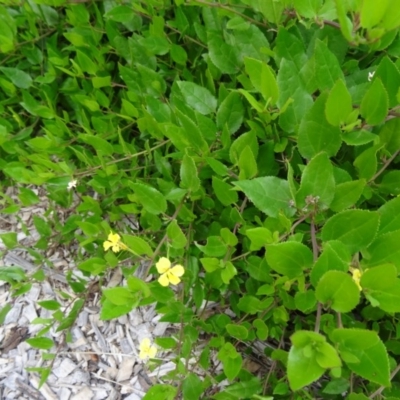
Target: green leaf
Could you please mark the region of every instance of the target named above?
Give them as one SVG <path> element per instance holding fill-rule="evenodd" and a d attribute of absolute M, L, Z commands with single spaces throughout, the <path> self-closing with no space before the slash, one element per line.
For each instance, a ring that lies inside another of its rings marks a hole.
<path fill-rule="evenodd" d="M 123 241 L 123 243 L 127 245 L 135 254 L 140 255 L 146 255 L 150 257 L 153 255 L 153 251 L 150 245 L 143 239 L 141 237 L 124 234 L 122 235 Z"/>
<path fill-rule="evenodd" d="M 42 301 L 38 301 L 38 304 L 42 307 L 48 310 L 52 310 L 53 311 L 58 310 L 61 306 L 61 305 L 58 301 L 52 300 L 46 300 Z"/>
<path fill-rule="evenodd" d="M 360 108 L 360 112 L 362 116 L 366 121 L 370 125 L 377 125 L 383 122 L 388 112 L 389 102 L 388 95 L 386 91 L 380 78 L 375 78 L 367 91 L 364 96 L 361 103 Z"/>
<path fill-rule="evenodd" d="M 299 190 L 296 195 L 296 203 L 297 207 L 302 208 L 306 206 L 311 206 L 316 203 L 319 207 L 328 208 L 333 199 L 335 187 L 335 180 L 333 174 L 333 170 L 331 162 L 325 152 L 321 152 L 312 158 L 303 171 Z M 313 203 L 309 204 L 310 200 Z"/>
<path fill-rule="evenodd" d="M 312 310 L 313 310 L 317 302 L 315 296 L 315 292 L 311 290 L 309 290 L 305 292 L 297 292 L 295 296 L 295 303 L 296 309 L 297 309 L 304 313 L 308 313 Z"/>
<path fill-rule="evenodd" d="M 400 73 L 396 65 L 392 62 L 388 56 L 384 56 L 378 66 L 376 70 L 374 75 L 374 79 L 380 78 L 387 92 L 389 99 L 389 108 L 395 107 L 398 103 L 396 98 L 398 89 L 400 86 Z"/>
<path fill-rule="evenodd" d="M 261 178 L 257 178 L 250 180 L 235 182 L 234 185 L 241 189 L 255 206 L 270 217 L 277 217 L 280 211 L 284 212 L 287 216 L 293 215 L 295 211 L 290 205 L 291 196 L 287 180 L 283 180 L 276 177 L 263 177 Z"/>
<path fill-rule="evenodd" d="M 170 241 L 171 246 L 176 249 L 181 249 L 185 247 L 187 243 L 187 241 L 186 237 L 183 233 L 176 220 L 174 220 L 168 225 L 167 230 L 167 234 Z"/>
<path fill-rule="evenodd" d="M 289 382 L 291 389 L 295 391 L 300 389 L 319 379 L 323 374 L 325 372 L 325 368 L 321 367 L 316 360 L 315 356 L 313 357 L 307 357 L 304 355 L 303 348 L 299 348 L 295 346 L 292 346 L 289 352 L 287 371 Z"/>
<path fill-rule="evenodd" d="M 199 399 L 203 391 L 203 387 L 201 379 L 195 374 L 194 373 L 190 373 L 184 378 L 183 382 L 182 387 L 183 400 L 195 400 Z"/>
<path fill-rule="evenodd" d="M 175 113 L 176 113 L 183 128 L 183 132 L 180 133 L 181 136 L 184 135 L 183 143 L 186 142 L 188 143 L 189 147 L 193 147 L 197 152 L 207 154 L 209 151 L 209 147 L 206 141 L 196 123 L 186 115 L 177 109 L 175 109 Z M 186 148 L 183 149 L 186 150 Z"/>
<path fill-rule="evenodd" d="M 281 62 L 277 77 L 277 82 L 279 90 L 279 99 L 277 104 L 281 111 L 283 107 L 287 106 L 288 101 L 292 100 L 293 102 L 289 105 L 284 113 L 280 117 L 280 125 L 285 131 L 290 132 L 295 131 L 306 113 L 312 107 L 313 103 L 312 97 L 307 91 L 304 84 L 299 76 L 298 71 L 294 62 L 283 59 Z"/>
<path fill-rule="evenodd" d="M 336 155 L 341 145 L 341 133 L 339 128 L 328 123 L 325 116 L 325 106 L 327 99 L 327 94 L 321 94 L 312 107 L 302 119 L 299 129 L 298 138 L 298 147 L 301 154 L 305 158 L 310 159 L 322 151 L 326 152 L 329 158 Z"/>
<path fill-rule="evenodd" d="M 381 149 L 382 145 L 378 144 L 380 145 L 373 146 L 365 150 L 355 159 L 353 164 L 356 168 L 358 172 L 358 176 L 367 180 L 371 179 L 377 171 L 377 158 L 376 154 L 380 148 Z"/>
<path fill-rule="evenodd" d="M 329 123 L 334 126 L 338 126 L 345 122 L 347 117 L 353 110 L 352 105 L 352 101 L 351 96 L 344 82 L 340 79 L 336 81 L 336 82 L 329 94 L 325 106 L 325 112 L 326 118 Z"/>
<path fill-rule="evenodd" d="M 263 305 L 261 301 L 257 298 L 255 296 L 247 295 L 243 295 L 245 296 L 241 297 L 237 305 L 238 309 L 246 313 L 251 314 L 255 314 L 263 310 Z"/>
<path fill-rule="evenodd" d="M 335 187 L 334 197 L 330 205 L 330 209 L 336 212 L 339 212 L 355 205 L 358 200 L 363 192 L 366 184 L 366 179 L 354 180 L 356 181 L 345 182 L 340 184 Z"/>
<path fill-rule="evenodd" d="M 253 85 L 258 92 L 262 94 L 266 102 L 270 101 L 271 106 L 277 103 L 279 95 L 279 91 L 275 76 L 270 67 L 264 62 L 251 58 L 245 58 L 245 67 L 247 74 L 248 74 Z"/>
<path fill-rule="evenodd" d="M 275 51 L 279 57 L 283 58 L 288 61 L 291 61 L 295 66 L 295 71 L 298 72 L 306 62 L 307 58 L 303 42 L 295 35 L 290 33 L 283 27 L 279 27 L 278 34 L 276 40 L 276 44 Z M 285 65 L 281 60 L 280 69 Z"/>
<path fill-rule="evenodd" d="M 227 166 L 216 159 L 209 157 L 206 158 L 207 163 L 212 169 L 215 173 L 221 176 L 225 176 L 228 175 L 228 170 Z"/>
<path fill-rule="evenodd" d="M 204 246 L 197 243 L 195 243 L 198 248 L 206 255 L 210 257 L 221 257 L 225 255 L 227 250 L 227 246 L 225 242 L 223 241 L 221 237 L 217 236 L 209 236 L 207 239 L 207 244 Z"/>
<path fill-rule="evenodd" d="M 360 300 L 360 293 L 356 284 L 349 274 L 341 271 L 328 271 L 322 276 L 317 285 L 315 294 L 318 301 L 329 306 L 335 311 L 345 313 L 354 309 L 358 304 Z"/>
<path fill-rule="evenodd" d="M 15 232 L 8 232 L 6 233 L 2 233 L 0 234 L 0 238 L 3 243 L 7 248 L 8 249 L 12 249 L 18 245 L 17 233 Z"/>
<path fill-rule="evenodd" d="M 241 97 L 238 92 L 230 92 L 220 105 L 217 112 L 216 121 L 218 129 L 223 129 L 226 124 L 230 134 L 235 133 L 240 127 L 243 121 L 244 113 L 245 110 L 242 102 Z"/>
<path fill-rule="evenodd" d="M 249 398 L 257 400 L 258 399 L 271 400 L 273 399 L 269 398 L 253 397 L 257 393 L 261 392 L 262 389 L 260 380 L 256 377 L 253 377 L 248 380 L 240 382 L 235 383 L 231 385 L 224 387 L 224 392 L 219 393 L 227 393 L 235 399 Z"/>
<path fill-rule="evenodd" d="M 365 379 L 383 386 L 390 386 L 390 375 L 388 354 L 384 345 L 375 331 L 359 329 L 343 329 L 335 329 L 332 333 L 332 340 L 339 345 L 339 353 L 347 352 L 355 356 L 360 361 L 356 363 L 345 361 L 350 370 Z"/>
<path fill-rule="evenodd" d="M 31 338 L 26 340 L 27 343 L 32 347 L 44 350 L 49 350 L 54 346 L 54 342 L 51 339 L 43 337 L 37 337 L 35 338 Z"/>
<path fill-rule="evenodd" d="M 239 373 L 242 366 L 242 359 L 241 355 L 237 352 L 235 348 L 231 343 L 227 342 L 222 347 L 217 354 L 217 358 L 222 361 L 224 373 L 229 380 L 233 380 Z"/>
<path fill-rule="evenodd" d="M 242 325 L 230 324 L 229 323 L 226 327 L 227 333 L 233 337 L 240 340 L 244 340 L 247 339 L 249 333 L 247 328 Z"/>
<path fill-rule="evenodd" d="M 400 230 L 400 196 L 390 200 L 381 206 L 378 210 L 381 217 L 379 228 L 378 235 L 380 235 L 398 230 Z"/>
<path fill-rule="evenodd" d="M 250 179 L 254 177 L 257 173 L 257 165 L 256 161 L 254 157 L 254 154 L 250 147 L 251 146 L 246 146 L 241 153 L 239 157 L 238 164 L 240 172 L 239 175 L 239 180 Z"/>
<path fill-rule="evenodd" d="M 304 269 L 311 268 L 313 261 L 313 254 L 309 248 L 301 243 L 295 242 L 285 242 L 283 243 L 268 245 L 266 252 L 266 258 L 268 263 L 273 270 L 291 279 L 298 277 L 302 274 Z"/>
<path fill-rule="evenodd" d="M 188 190 L 192 192 L 196 192 L 200 187 L 200 181 L 198 175 L 197 168 L 193 159 L 193 158 L 185 154 L 183 158 L 180 170 L 180 176 L 181 180 L 180 185 L 183 188 Z"/>
<path fill-rule="evenodd" d="M 274 242 L 274 240 L 271 232 L 269 229 L 261 227 L 256 227 L 258 228 L 253 228 L 245 230 L 245 235 L 250 239 L 251 243 L 250 247 L 250 251 L 256 251 L 260 250 L 263 246 L 265 246 Z"/>
<path fill-rule="evenodd" d="M 215 97 L 209 92 L 209 90 L 192 82 L 179 81 L 178 84 L 184 98 L 188 105 L 203 115 L 207 115 L 211 113 L 215 112 L 217 105 L 217 101 Z"/>
<path fill-rule="evenodd" d="M 104 296 L 113 304 L 117 306 L 129 305 L 136 297 L 127 287 L 116 287 L 112 288 L 104 289 L 103 292 Z"/>
<path fill-rule="evenodd" d="M 351 146 L 356 146 L 363 145 L 376 140 L 377 139 L 377 135 L 368 131 L 361 129 L 362 130 L 354 131 L 342 134 L 342 138 L 345 143 Z"/>
<path fill-rule="evenodd" d="M 209 51 L 209 55 L 211 60 L 216 67 L 223 73 L 230 74 L 235 74 L 240 66 L 237 57 L 236 50 L 233 46 L 226 43 L 218 33 L 209 31 L 207 33 L 207 42 Z"/>
<path fill-rule="evenodd" d="M 0 67 L 0 71 L 2 71 L 7 78 L 16 86 L 23 89 L 28 89 L 32 84 L 32 79 L 30 75 L 23 71 L 17 68 L 5 67 Z"/>
<path fill-rule="evenodd" d="M 368 258 L 367 263 L 369 267 L 377 266 L 381 264 L 391 263 L 396 266 L 397 270 L 400 271 L 400 246 L 398 245 L 400 240 L 400 230 L 396 230 L 379 236 L 374 240 L 368 248 Z"/>
<path fill-rule="evenodd" d="M 165 212 L 167 208 L 167 204 L 165 199 L 163 195 L 156 189 L 150 186 L 145 185 L 141 183 L 133 183 L 130 185 L 135 192 L 135 194 L 139 201 L 142 205 L 145 210 L 152 214 L 158 215 Z"/>
<path fill-rule="evenodd" d="M 336 56 L 330 51 L 328 47 L 325 43 L 318 39 L 317 39 L 315 43 L 315 71 L 319 89 L 322 91 L 327 89 L 331 89 L 335 84 L 335 82 L 339 79 L 344 81 L 344 76 L 338 60 Z"/>
<path fill-rule="evenodd" d="M 265 322 L 263 320 L 259 319 L 255 319 L 253 322 L 253 327 L 257 328 L 256 329 L 256 334 L 258 339 L 261 340 L 265 341 L 267 339 L 269 331 L 269 329 Z"/>
<path fill-rule="evenodd" d="M 378 302 L 378 307 L 389 313 L 395 313 L 400 311 L 400 280 L 397 278 L 398 272 L 395 266 L 391 264 L 385 264 L 379 266 L 367 269 L 361 276 L 360 283 L 365 293 L 367 298 L 371 297 Z"/>
<path fill-rule="evenodd" d="M 238 195 L 236 191 L 234 191 L 232 186 L 224 181 L 213 175 L 212 180 L 212 186 L 215 194 L 217 198 L 223 205 L 227 206 L 231 204 L 236 203 L 238 200 Z"/>
<path fill-rule="evenodd" d="M 362 4 L 361 9 L 360 21 L 363 28 L 369 29 L 373 27 L 379 23 L 385 14 L 387 7 L 391 0 L 381 0 L 378 4 L 372 0 L 363 0 Z"/>
<path fill-rule="evenodd" d="M 322 230 L 322 239 L 325 241 L 334 240 L 338 240 L 347 246 L 352 254 L 368 246 L 372 242 L 376 235 L 379 224 L 379 213 L 370 211 L 353 209 L 354 210 L 349 210 L 343 211 L 331 217 L 325 224 Z"/>
<path fill-rule="evenodd" d="M 151 386 L 147 391 L 143 398 L 143 400 L 172 400 L 174 399 L 176 395 L 178 390 L 177 387 L 171 385 L 165 384 L 158 384 Z"/>
<path fill-rule="evenodd" d="M 127 23 L 131 21 L 133 19 L 134 13 L 133 9 L 131 7 L 124 5 L 117 5 L 107 12 L 104 16 L 104 18 L 109 19 L 113 21 L 123 23 Z"/>

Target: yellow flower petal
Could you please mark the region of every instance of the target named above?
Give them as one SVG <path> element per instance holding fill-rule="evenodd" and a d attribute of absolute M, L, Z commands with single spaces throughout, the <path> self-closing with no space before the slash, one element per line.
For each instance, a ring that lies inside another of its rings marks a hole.
<path fill-rule="evenodd" d="M 107 251 L 113 244 L 109 241 L 105 241 L 103 244 L 104 250 Z"/>
<path fill-rule="evenodd" d="M 139 348 L 141 351 L 144 350 L 148 349 L 150 347 L 151 343 L 150 339 L 148 338 L 144 338 L 141 342 Z"/>
<path fill-rule="evenodd" d="M 169 285 L 169 280 L 167 274 L 168 273 L 165 273 L 161 275 L 158 279 L 159 284 L 165 287 Z"/>
<path fill-rule="evenodd" d="M 108 236 L 108 240 L 113 243 L 118 243 L 120 240 L 120 236 L 118 234 L 114 234 L 111 232 Z"/>
<path fill-rule="evenodd" d="M 156 355 L 157 351 L 157 349 L 156 347 L 151 345 L 151 342 L 149 338 L 146 338 L 142 340 L 139 347 L 140 351 L 139 356 L 141 359 L 145 359 L 149 357 L 152 358 Z"/>
<path fill-rule="evenodd" d="M 179 265 L 175 265 L 175 266 L 171 268 L 171 273 L 175 276 L 179 277 L 184 275 L 184 270 L 183 266 Z"/>
<path fill-rule="evenodd" d="M 174 285 L 178 285 L 180 282 L 181 281 L 179 277 L 175 275 L 171 272 L 169 272 L 171 271 L 167 272 L 168 276 L 168 279 L 170 283 Z"/>
<path fill-rule="evenodd" d="M 157 352 L 157 348 L 154 346 L 152 346 L 149 348 L 148 355 L 150 358 L 154 358 Z"/>
<path fill-rule="evenodd" d="M 156 266 L 158 273 L 162 274 L 166 272 L 170 268 L 171 264 L 171 262 L 165 257 L 161 257 L 157 263 L 156 262 Z"/>

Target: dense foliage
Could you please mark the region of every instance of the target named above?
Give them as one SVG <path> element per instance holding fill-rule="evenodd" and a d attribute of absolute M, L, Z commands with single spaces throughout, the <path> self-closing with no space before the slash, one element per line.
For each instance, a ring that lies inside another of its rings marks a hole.
<path fill-rule="evenodd" d="M 49 245 L 79 246 L 75 268 L 65 274 L 75 297 L 63 293 L 66 302 L 50 298 L 39 305 L 54 311 L 52 319 L 39 321 L 44 327 L 29 344 L 49 351 L 57 346 L 50 333 L 54 324 L 67 335 L 93 287 L 104 287 L 111 269 L 122 268 L 125 285 L 101 290 L 102 301 L 101 318 L 107 320 L 126 314 L 135 307 L 155 303 L 162 320 L 177 324 L 176 336 L 142 344 L 140 356 L 152 359 L 149 368 L 158 362 L 156 351 L 175 352 L 177 369 L 151 388 L 145 399 L 254 399 L 317 398 L 358 400 L 382 396 L 400 399 L 400 385 L 395 358 L 400 354 L 400 278 L 400 176 L 400 122 L 398 111 L 400 100 L 400 1 L 388 0 L 174 0 L 119 1 L 3 0 L 0 5 L 0 164 L 2 189 L 13 185 L 19 187 L 19 203 L 2 194 L 2 214 L 14 213 L 39 201 L 31 185 L 45 187 L 51 205 L 45 217 L 33 218 L 41 238 L 29 252 L 37 260 L 38 270 L 31 276 L 18 267 L 0 269 L 0 278 L 10 283 L 16 297 L 29 290 L 32 282 L 47 279 L 41 268 Z M 259 358 L 269 372 L 255 375 L 245 369 L 256 339 L 268 344 Z M 8 250 L 19 247 L 16 231 L 0 234 Z M 223 373 L 215 375 L 211 367 L 214 354 L 223 367 Z M 45 381 L 52 365 L 36 369 Z M 65 222 L 58 218 L 59 209 L 69 212 Z M 2 321 L 11 307 L 10 303 L 1 309 Z"/>

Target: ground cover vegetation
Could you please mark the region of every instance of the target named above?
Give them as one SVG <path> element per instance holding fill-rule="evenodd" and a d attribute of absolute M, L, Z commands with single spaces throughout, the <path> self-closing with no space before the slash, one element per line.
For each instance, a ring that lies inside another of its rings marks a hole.
<path fill-rule="evenodd" d="M 42 238 L 29 251 L 39 266 L 33 275 L 16 266 L 0 270 L 0 279 L 8 282 L 17 297 L 29 290 L 32 282 L 47 279 L 41 270 L 49 244 L 79 245 L 75 267 L 65 275 L 74 294 L 61 293 L 65 301 L 49 299 L 39 305 L 53 311 L 52 319 L 35 321 L 44 327 L 29 343 L 42 350 L 48 364 L 33 371 L 45 380 L 58 346 L 49 333 L 53 326 L 68 335 L 93 286 L 99 288 L 102 300 L 101 319 L 108 320 L 124 315 L 134 308 L 155 303 L 162 320 L 176 324 L 178 334 L 141 343 L 140 357 L 149 359 L 149 369 L 161 362 L 156 353 L 166 351 L 176 354 L 177 368 L 147 392 L 146 399 L 335 399 L 400 398 L 399 364 L 400 340 L 400 245 L 400 118 L 400 71 L 400 1 L 347 0 L 164 0 L 128 1 L 2 0 L 0 6 L 0 157 L 2 214 L 18 213 L 20 208 L 40 201 L 30 185 L 45 187 L 51 205 L 46 215 L 33 221 Z M 246 359 L 253 354 L 253 341 L 269 344 L 258 358 L 269 366 L 267 374 L 253 374 L 246 369 Z M 126 285 L 101 290 L 111 269 L 122 267 Z M 18 248 L 17 231 L 0 234 L 8 250 Z M 8 185 L 20 188 L 17 202 L 3 194 Z M 72 212 L 63 224 L 56 216 L 59 208 Z M 214 373 L 213 355 L 223 367 L 223 372 Z M 1 310 L 1 321 L 13 305 L 6 303 Z M 126 220 L 137 221 L 137 229 Z M 211 314 L 206 305 L 215 304 Z"/>

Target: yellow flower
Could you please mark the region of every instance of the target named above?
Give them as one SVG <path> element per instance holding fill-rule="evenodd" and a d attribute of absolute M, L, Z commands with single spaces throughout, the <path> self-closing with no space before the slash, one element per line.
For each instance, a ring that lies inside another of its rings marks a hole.
<path fill-rule="evenodd" d="M 103 243 L 104 250 L 106 251 L 111 247 L 113 252 L 118 252 L 122 249 L 127 249 L 127 246 L 121 242 L 121 240 L 120 235 L 111 233 L 108 236 L 108 240 Z"/>
<path fill-rule="evenodd" d="M 176 265 L 171 268 L 171 263 L 166 257 L 161 257 L 159 261 L 156 264 L 157 270 L 161 275 L 157 281 L 163 286 L 167 286 L 170 284 L 176 285 L 180 283 L 180 278 L 184 273 L 184 268 L 180 265 Z"/>
<path fill-rule="evenodd" d="M 353 269 L 352 270 L 352 278 L 361 292 L 362 288 L 360 284 L 360 280 L 362 273 L 359 269 L 355 268 Z"/>
<path fill-rule="evenodd" d="M 140 351 L 139 355 L 140 359 L 153 358 L 154 358 L 157 352 L 157 348 L 156 347 L 151 345 L 151 342 L 149 338 L 144 338 L 141 343 L 139 349 L 140 347 Z"/>

